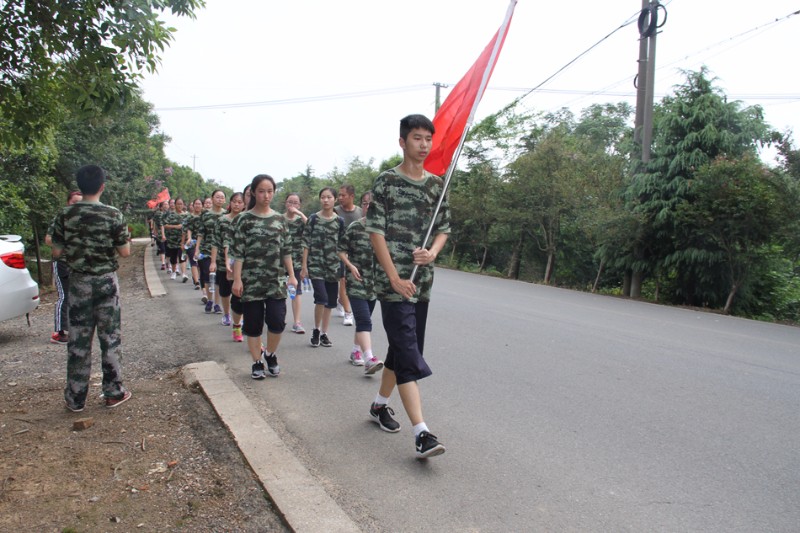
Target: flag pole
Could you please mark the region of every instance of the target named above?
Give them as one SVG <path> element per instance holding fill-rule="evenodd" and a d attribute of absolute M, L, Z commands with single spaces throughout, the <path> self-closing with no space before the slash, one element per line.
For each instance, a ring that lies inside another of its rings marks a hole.
<path fill-rule="evenodd" d="M 439 213 L 464 144 L 474 120 L 475 113 L 487 85 L 506 35 L 517 0 L 510 0 L 509 6 L 502 25 L 498 31 L 488 63 L 483 73 L 477 95 L 470 111 L 468 118 L 452 160 L 449 165 L 446 173 L 442 191 L 433 214 L 421 247 L 425 248 L 428 244 L 434 227 L 435 221 Z M 409 279 L 413 282 L 420 266 L 415 264 Z"/>

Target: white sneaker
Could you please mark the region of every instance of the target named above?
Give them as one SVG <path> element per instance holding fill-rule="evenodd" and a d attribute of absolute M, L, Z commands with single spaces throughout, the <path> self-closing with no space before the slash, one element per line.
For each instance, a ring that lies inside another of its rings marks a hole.
<path fill-rule="evenodd" d="M 354 318 L 353 313 L 345 313 L 343 320 L 343 325 L 348 326 L 353 326 L 354 324 Z"/>
<path fill-rule="evenodd" d="M 380 370 L 384 367 L 384 363 L 373 356 L 364 362 L 365 370 L 365 375 L 371 375 Z"/>
<path fill-rule="evenodd" d="M 340 317 L 344 317 L 345 316 L 345 312 L 343 307 L 341 304 L 337 304 L 336 311 L 336 316 Z"/>
<path fill-rule="evenodd" d="M 175 272 L 179 277 L 181 274 L 180 268 L 177 268 L 176 266 Z"/>
<path fill-rule="evenodd" d="M 172 274 L 173 270 L 172 272 L 172 268 L 171 266 L 167 266 L 167 272 L 171 274 Z"/>
<path fill-rule="evenodd" d="M 170 275 L 170 279 L 173 280 L 175 280 L 177 275 L 175 274 L 177 273 L 173 272 Z"/>
<path fill-rule="evenodd" d="M 350 355 L 350 361 L 352 365 L 357 366 L 364 366 L 364 360 L 363 360 L 361 352 L 357 350 L 354 350 Z"/>

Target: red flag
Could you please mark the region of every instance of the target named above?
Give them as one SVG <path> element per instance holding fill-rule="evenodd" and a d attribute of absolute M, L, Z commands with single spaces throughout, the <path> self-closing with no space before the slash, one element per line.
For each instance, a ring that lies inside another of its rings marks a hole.
<path fill-rule="evenodd" d="M 155 198 L 147 202 L 147 207 L 151 209 L 155 207 L 162 202 L 170 200 L 170 194 L 168 188 L 164 188 Z"/>
<path fill-rule="evenodd" d="M 433 137 L 432 149 L 424 163 L 425 169 L 434 174 L 441 176 L 446 172 L 461 141 L 463 135 L 485 90 L 508 31 L 516 0 L 512 0 L 503 23 L 476 62 L 452 90 L 434 117 L 433 122 L 436 132 Z"/>

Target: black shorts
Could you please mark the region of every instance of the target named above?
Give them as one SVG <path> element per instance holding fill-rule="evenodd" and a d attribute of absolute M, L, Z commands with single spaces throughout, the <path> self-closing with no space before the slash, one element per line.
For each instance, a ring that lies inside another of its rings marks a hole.
<path fill-rule="evenodd" d="M 232 287 L 232 279 L 230 282 L 227 277 L 227 269 L 220 270 L 219 267 L 216 272 L 216 284 L 219 288 L 219 296 L 225 298 L 230 297 L 232 293 L 231 291 Z"/>
<path fill-rule="evenodd" d="M 211 258 L 207 256 L 198 261 L 199 273 L 199 279 L 202 289 L 209 283 L 209 271 Z"/>
<path fill-rule="evenodd" d="M 383 323 L 389 345 L 384 363 L 387 368 L 395 373 L 398 385 L 419 380 L 433 374 L 423 356 L 423 351 L 428 309 L 429 302 L 385 302 L 381 301 L 381 308 Z"/>
<path fill-rule="evenodd" d="M 233 313 L 239 315 L 243 315 L 243 305 L 240 298 L 233 294 L 231 296 L 230 307 Z"/>
<path fill-rule="evenodd" d="M 157 239 L 157 247 L 159 254 L 166 254 L 166 241 L 163 241 L 159 239 Z"/>
<path fill-rule="evenodd" d="M 265 323 L 269 332 L 275 334 L 280 334 L 285 330 L 286 304 L 286 299 L 269 299 L 245 302 L 241 302 L 244 317 L 242 330 L 243 334 L 249 337 L 260 337 L 263 332 L 263 327 Z"/>
<path fill-rule="evenodd" d="M 323 305 L 328 308 L 332 309 L 337 307 L 338 293 L 338 282 L 327 282 L 322 279 L 311 279 L 314 292 L 314 303 L 316 304 Z"/>
<path fill-rule="evenodd" d="M 166 255 L 172 265 L 176 265 L 178 263 L 180 256 L 180 247 L 172 248 L 168 246 L 166 248 Z"/>

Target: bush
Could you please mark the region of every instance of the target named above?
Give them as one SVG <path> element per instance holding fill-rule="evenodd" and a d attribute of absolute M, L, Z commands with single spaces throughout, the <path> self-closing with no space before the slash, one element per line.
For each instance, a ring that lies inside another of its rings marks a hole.
<path fill-rule="evenodd" d="M 149 237 L 150 235 L 149 231 L 147 227 L 144 223 L 130 223 L 129 226 L 132 238 Z"/>

